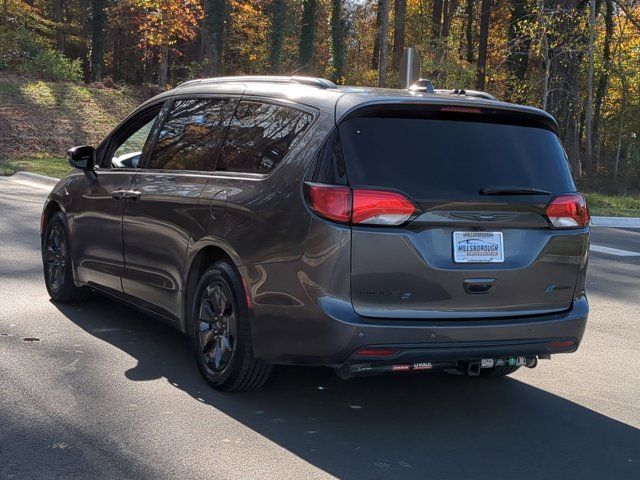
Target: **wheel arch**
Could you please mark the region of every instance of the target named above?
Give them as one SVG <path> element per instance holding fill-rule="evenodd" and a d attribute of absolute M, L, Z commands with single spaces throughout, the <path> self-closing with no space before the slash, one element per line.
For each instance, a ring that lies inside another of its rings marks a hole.
<path fill-rule="evenodd" d="M 194 250 L 193 254 L 189 257 L 188 264 L 187 275 L 184 284 L 184 288 L 182 297 L 183 301 L 182 311 L 183 313 L 180 328 L 185 334 L 190 335 L 189 320 L 191 316 L 191 308 L 194 292 L 201 276 L 211 265 L 217 261 L 224 260 L 239 270 L 239 257 L 232 254 L 218 244 L 205 244 Z"/>
<path fill-rule="evenodd" d="M 61 205 L 57 201 L 53 200 L 49 200 L 44 207 L 41 215 L 40 226 L 41 245 L 44 240 L 44 236 L 45 230 L 47 224 L 51 218 L 55 213 L 60 212 L 65 213 L 65 212 Z"/>

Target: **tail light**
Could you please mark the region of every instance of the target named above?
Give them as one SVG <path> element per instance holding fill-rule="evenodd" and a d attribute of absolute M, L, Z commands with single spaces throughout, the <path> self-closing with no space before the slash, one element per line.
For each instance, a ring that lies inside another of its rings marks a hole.
<path fill-rule="evenodd" d="M 416 209 L 413 203 L 401 194 L 394 192 L 374 190 L 358 189 L 353 190 L 353 206 L 352 223 L 357 224 L 399 225 L 410 219 L 415 214 Z"/>
<path fill-rule="evenodd" d="M 317 214 L 323 218 L 341 223 L 398 226 L 404 223 L 417 213 L 416 206 L 402 194 L 383 190 L 353 189 L 347 186 L 339 186 L 306 182 L 305 187 L 306 196 L 309 207 Z"/>
<path fill-rule="evenodd" d="M 337 186 L 321 184 L 307 183 L 305 185 L 308 205 L 314 212 L 325 219 L 345 223 L 349 222 L 351 218 L 351 189 L 346 186 Z"/>
<path fill-rule="evenodd" d="M 553 228 L 581 228 L 587 226 L 590 220 L 590 216 L 587 204 L 585 198 L 579 193 L 573 194 L 565 194 L 554 197 L 546 208 L 546 215 Z"/>

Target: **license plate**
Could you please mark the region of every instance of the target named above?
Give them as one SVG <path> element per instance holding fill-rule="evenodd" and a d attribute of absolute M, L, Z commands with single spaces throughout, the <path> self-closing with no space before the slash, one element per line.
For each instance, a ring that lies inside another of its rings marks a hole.
<path fill-rule="evenodd" d="M 453 232 L 453 243 L 454 261 L 457 263 L 504 263 L 503 232 Z"/>

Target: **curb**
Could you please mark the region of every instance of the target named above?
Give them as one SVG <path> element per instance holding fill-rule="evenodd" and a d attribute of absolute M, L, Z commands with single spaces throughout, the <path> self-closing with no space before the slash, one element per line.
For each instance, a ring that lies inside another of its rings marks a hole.
<path fill-rule="evenodd" d="M 8 177 L 6 177 L 7 179 L 15 182 L 40 188 L 50 190 L 59 182 L 58 178 L 51 177 L 39 174 L 28 172 L 18 172 Z"/>
<path fill-rule="evenodd" d="M 622 217 L 614 217 L 596 216 L 591 218 L 591 226 L 599 227 L 622 228 L 636 228 L 640 229 L 640 218 Z"/>

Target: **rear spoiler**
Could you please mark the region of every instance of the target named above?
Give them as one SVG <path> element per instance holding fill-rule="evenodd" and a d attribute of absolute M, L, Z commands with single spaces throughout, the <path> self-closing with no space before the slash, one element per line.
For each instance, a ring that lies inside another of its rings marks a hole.
<path fill-rule="evenodd" d="M 518 106 L 502 102 L 475 100 L 463 100 L 431 98 L 425 99 L 409 99 L 402 97 L 397 99 L 390 99 L 384 98 L 374 101 L 353 105 L 339 114 L 340 109 L 336 105 L 336 124 L 340 123 L 354 117 L 402 117 L 466 121 L 528 126 L 546 129 L 558 134 L 558 127 L 554 118 L 544 111 L 530 107 Z"/>

